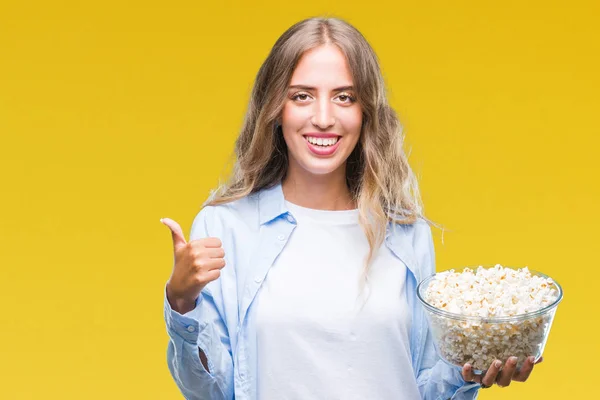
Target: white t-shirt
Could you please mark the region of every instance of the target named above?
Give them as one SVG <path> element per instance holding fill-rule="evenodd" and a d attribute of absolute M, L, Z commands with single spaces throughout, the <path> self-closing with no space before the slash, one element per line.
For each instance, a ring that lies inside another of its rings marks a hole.
<path fill-rule="evenodd" d="M 411 363 L 409 344 L 410 313 L 405 296 L 406 268 L 382 245 L 372 265 L 369 281 L 369 297 L 361 311 L 365 297 L 359 297 L 359 283 L 369 247 L 366 237 L 358 222 L 358 210 L 332 211 L 308 209 L 286 202 L 290 211 L 297 221 L 297 225 L 284 249 L 271 268 L 255 300 L 257 304 L 258 400 L 322 399 L 331 400 L 374 399 L 383 400 L 416 399 L 420 398 Z"/>

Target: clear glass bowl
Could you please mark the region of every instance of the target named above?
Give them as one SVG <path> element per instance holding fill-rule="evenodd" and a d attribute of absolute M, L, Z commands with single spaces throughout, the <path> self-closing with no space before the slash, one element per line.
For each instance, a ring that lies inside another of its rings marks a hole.
<path fill-rule="evenodd" d="M 420 282 L 417 288 L 417 296 L 424 308 L 430 325 L 435 347 L 442 360 L 450 364 L 462 367 L 466 363 L 470 363 L 475 373 L 479 374 L 488 369 L 495 359 L 502 360 L 503 366 L 509 357 L 514 356 L 518 358 L 517 369 L 520 369 L 527 356 L 534 356 L 536 361 L 541 357 L 546 343 L 557 307 L 564 295 L 561 286 L 554 280 L 554 284 L 558 294 L 557 299 L 549 305 L 535 312 L 505 317 L 487 317 L 467 316 L 453 313 L 434 307 L 425 300 L 425 294 L 429 284 L 434 280 L 437 273 Z M 545 274 L 530 270 L 530 274 L 548 278 Z"/>

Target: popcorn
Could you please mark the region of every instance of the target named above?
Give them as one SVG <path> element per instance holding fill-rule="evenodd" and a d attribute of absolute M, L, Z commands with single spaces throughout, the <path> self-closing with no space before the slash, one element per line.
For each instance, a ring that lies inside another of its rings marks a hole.
<path fill-rule="evenodd" d="M 449 362 L 461 366 L 469 362 L 475 370 L 481 371 L 487 369 L 496 358 L 504 362 L 511 356 L 519 357 L 517 367 L 521 366 L 526 357 L 533 355 L 537 357 L 541 354 L 553 319 L 555 308 L 541 315 L 527 316 L 555 302 L 559 295 L 557 287 L 552 279 L 531 274 L 527 267 L 517 270 L 505 268 L 498 264 L 492 268 L 477 267 L 476 271 L 466 267 L 461 274 L 452 270 L 436 274 L 431 280 L 424 293 L 424 300 L 438 310 L 446 311 L 458 316 L 445 316 L 438 312 L 427 310 L 438 350 L 441 356 Z"/>

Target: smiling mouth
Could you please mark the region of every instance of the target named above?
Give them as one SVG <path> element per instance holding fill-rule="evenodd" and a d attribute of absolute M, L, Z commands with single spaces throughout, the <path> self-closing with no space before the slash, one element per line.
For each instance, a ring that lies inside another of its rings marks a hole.
<path fill-rule="evenodd" d="M 335 145 L 341 138 L 341 136 L 334 137 L 330 138 L 321 138 L 310 136 L 303 136 L 306 141 L 313 145 L 325 148 L 328 147 Z"/>

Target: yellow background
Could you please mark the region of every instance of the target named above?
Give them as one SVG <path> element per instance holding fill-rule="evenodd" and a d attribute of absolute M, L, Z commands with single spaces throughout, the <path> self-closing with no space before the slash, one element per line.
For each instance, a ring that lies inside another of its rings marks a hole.
<path fill-rule="evenodd" d="M 600 352 L 597 337 L 599 196 L 598 182 L 600 62 L 600 7 L 598 1 L 410 2 L 355 1 L 251 2 L 130 2 L 31 2 L 3 0 L 0 4 L 0 169 L 1 173 L 0 272 L 2 315 L 0 319 L 0 399 L 181 399 L 166 366 L 167 337 L 162 316 L 163 287 L 172 268 L 171 237 L 159 219 L 167 216 L 179 221 L 187 234 L 200 205 L 223 172 L 239 129 L 254 76 L 277 37 L 291 24 L 306 17 L 326 13 L 347 19 L 363 32 L 380 57 L 392 101 L 404 123 L 411 163 L 419 176 L 428 216 L 446 227 L 443 246 L 440 231 L 436 232 L 438 270 L 477 264 L 525 265 L 553 276 L 565 289 L 541 366 L 537 366 L 528 383 L 490 389 L 480 395 L 483 399 L 586 398 L 595 383 Z"/>

